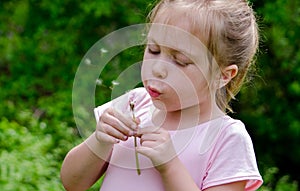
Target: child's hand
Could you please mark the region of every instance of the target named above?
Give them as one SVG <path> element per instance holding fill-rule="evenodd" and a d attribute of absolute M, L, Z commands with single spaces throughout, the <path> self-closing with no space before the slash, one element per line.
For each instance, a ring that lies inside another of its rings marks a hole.
<path fill-rule="evenodd" d="M 140 140 L 141 146 L 137 147 L 137 152 L 146 156 L 149 157 L 155 167 L 158 171 L 160 171 L 164 170 L 164 168 L 168 166 L 169 162 L 176 157 L 177 157 L 169 132 L 162 128 L 152 127 L 144 127 L 146 128 L 142 128 L 138 129 L 138 135 L 140 135 Z"/>
<path fill-rule="evenodd" d="M 139 122 L 134 122 L 132 118 L 130 116 L 126 116 L 123 114 L 112 108 L 109 108 L 104 111 L 100 117 L 96 127 L 96 136 L 98 141 L 102 143 L 106 143 L 115 144 L 119 142 L 121 140 L 125 141 L 127 140 L 129 136 L 133 136 L 135 134 L 134 132 L 137 128 L 137 123 Z"/>

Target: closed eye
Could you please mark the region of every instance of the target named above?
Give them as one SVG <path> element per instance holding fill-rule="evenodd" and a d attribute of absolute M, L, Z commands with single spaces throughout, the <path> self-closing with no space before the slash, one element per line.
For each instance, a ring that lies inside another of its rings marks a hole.
<path fill-rule="evenodd" d="M 148 52 L 151 54 L 160 54 L 160 50 L 159 46 L 151 44 L 150 44 L 146 47 L 148 48 Z"/>
<path fill-rule="evenodd" d="M 186 66 L 190 64 L 191 63 L 186 63 L 179 60 L 174 60 L 175 63 L 180 66 Z"/>
<path fill-rule="evenodd" d="M 173 56 L 173 60 L 177 65 L 182 66 L 186 66 L 190 64 L 193 64 L 193 62 L 189 59 L 185 57 L 181 56 L 177 56 L 180 54 L 176 54 L 178 55 L 176 56 L 177 55 Z"/>

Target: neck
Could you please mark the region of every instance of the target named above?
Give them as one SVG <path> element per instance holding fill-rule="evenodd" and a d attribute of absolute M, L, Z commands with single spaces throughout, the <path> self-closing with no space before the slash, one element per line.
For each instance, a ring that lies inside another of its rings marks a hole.
<path fill-rule="evenodd" d="M 173 130 L 184 129 L 196 126 L 197 125 L 201 124 L 224 115 L 224 112 L 223 112 L 218 108 L 216 104 L 215 105 L 211 105 L 204 110 L 203 108 L 201 111 L 202 106 L 197 105 L 180 110 L 174 111 L 170 111 L 158 110 L 154 113 L 153 118 L 153 122 L 156 126 L 160 126 L 166 129 L 167 130 Z"/>

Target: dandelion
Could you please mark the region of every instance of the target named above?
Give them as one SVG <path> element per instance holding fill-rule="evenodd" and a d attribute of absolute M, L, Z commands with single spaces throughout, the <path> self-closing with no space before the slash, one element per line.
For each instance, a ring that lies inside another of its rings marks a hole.
<path fill-rule="evenodd" d="M 141 173 L 139 163 L 138 154 L 136 150 L 137 146 L 137 139 L 135 135 L 134 138 L 134 142 L 135 152 L 136 166 L 137 174 L 140 175 Z M 130 106 L 130 110 L 132 115 L 132 118 L 135 122 L 136 120 L 136 118 L 134 112 L 135 103 L 134 101 L 130 101 L 129 106 Z"/>
<path fill-rule="evenodd" d="M 87 57 L 84 61 L 85 64 L 87 65 L 91 65 L 91 60 L 88 58 Z"/>
<path fill-rule="evenodd" d="M 46 129 L 47 125 L 45 122 L 41 122 L 40 125 L 40 129 Z"/>
<path fill-rule="evenodd" d="M 112 81 L 111 82 L 111 86 L 108 87 L 112 90 L 115 86 L 121 85 L 120 84 L 118 81 L 114 80 Z"/>
<path fill-rule="evenodd" d="M 108 52 L 108 50 L 103 48 L 101 48 L 100 50 L 101 54 L 102 52 L 103 54 Z"/>
<path fill-rule="evenodd" d="M 120 83 L 117 81 L 114 80 L 111 82 L 112 86 L 118 86 Z"/>
<path fill-rule="evenodd" d="M 101 86 L 103 84 L 103 80 L 101 79 L 96 79 L 96 85 Z"/>

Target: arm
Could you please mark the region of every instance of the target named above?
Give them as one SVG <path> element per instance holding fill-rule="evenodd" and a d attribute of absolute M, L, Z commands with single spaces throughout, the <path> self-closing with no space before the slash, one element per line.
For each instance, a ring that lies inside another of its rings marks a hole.
<path fill-rule="evenodd" d="M 205 191 L 244 191 L 245 189 L 246 181 L 238 181 L 236 182 L 230 183 L 218 186 L 211 187 L 204 190 Z"/>
<path fill-rule="evenodd" d="M 67 190 L 78 191 L 82 191 L 87 189 L 91 187 L 103 174 L 106 171 L 109 159 L 112 151 L 113 145 L 119 143 L 121 139 L 122 141 L 126 141 L 128 137 L 133 135 L 132 127 L 136 128 L 137 124 L 129 117 L 129 118 L 111 108 L 107 108 L 102 114 L 97 124 L 96 131 L 84 142 L 72 149 L 66 156 L 62 165 L 61 172 L 61 179 L 64 186 Z"/>
<path fill-rule="evenodd" d="M 107 168 L 108 163 L 92 152 L 88 145 L 84 142 L 79 145 L 73 148 L 66 156 L 62 165 L 61 172 L 61 179 L 64 186 L 66 190 L 79 191 L 83 191 L 89 188 L 103 175 Z M 111 152 L 112 146 L 108 145 L 104 147 L 99 145 L 94 145 L 94 147 L 101 148 L 103 154 L 105 153 L 108 159 Z M 88 139 L 95 138 L 94 134 Z M 94 143 L 98 143 L 95 140 Z"/>

